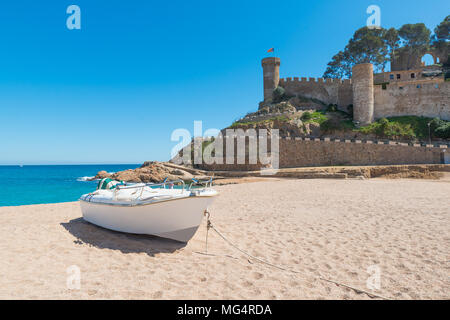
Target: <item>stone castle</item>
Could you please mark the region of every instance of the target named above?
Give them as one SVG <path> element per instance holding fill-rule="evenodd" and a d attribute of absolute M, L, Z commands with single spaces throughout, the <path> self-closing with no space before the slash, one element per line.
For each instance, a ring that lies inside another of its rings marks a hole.
<path fill-rule="evenodd" d="M 347 111 L 349 106 L 353 105 L 353 118 L 355 123 L 359 125 L 365 125 L 383 117 L 404 116 L 408 115 L 429 117 L 431 118 L 438 117 L 445 120 L 450 120 L 450 81 L 445 81 L 443 72 L 439 67 L 419 65 L 420 57 L 412 70 L 399 70 L 403 64 L 401 58 L 391 64 L 393 71 L 374 74 L 372 64 L 368 63 L 355 65 L 352 70 L 352 79 L 345 79 L 301 78 L 297 77 L 280 78 L 279 72 L 281 61 L 276 56 L 262 59 L 264 91 L 264 103 L 270 103 L 273 97 L 273 90 L 279 86 L 283 88 L 289 96 L 299 96 L 318 100 L 328 105 L 330 104 L 337 105 L 339 109 Z M 435 62 L 438 58 L 433 55 Z"/>
<path fill-rule="evenodd" d="M 278 87 L 284 88 L 287 99 L 292 102 L 296 100 L 295 109 L 303 109 L 302 103 L 306 100 L 304 109 L 323 108 L 329 105 L 335 105 L 340 109 L 347 112 L 353 109 L 353 119 L 357 125 L 366 125 L 382 117 L 405 116 L 410 115 L 414 116 L 437 117 L 450 121 L 450 81 L 446 82 L 440 66 L 416 66 L 408 70 L 395 70 L 374 74 L 372 64 L 368 63 L 355 65 L 352 70 L 352 79 L 280 78 L 280 58 L 269 57 L 262 60 L 264 91 L 264 100 L 260 105 L 260 109 L 274 104 L 274 90 Z M 437 143 L 403 142 L 372 138 L 358 138 L 302 136 L 287 135 L 277 139 L 280 148 L 274 152 L 278 157 L 279 168 L 318 167 L 323 166 L 362 166 L 418 164 L 450 164 L 450 143 L 443 141 Z M 219 162 L 198 164 L 196 168 L 218 171 L 254 171 L 268 166 L 258 161 L 251 161 L 248 151 L 250 137 L 240 139 L 244 144 L 244 156 L 238 161 L 238 139 L 234 136 L 224 136 L 224 141 L 217 139 L 222 157 Z M 267 151 L 272 154 L 271 143 L 267 142 Z M 227 150 L 227 145 L 231 145 L 231 150 Z M 397 65 L 402 65 L 401 61 L 397 61 Z M 191 154 L 189 149 L 183 152 Z M 288 174 L 279 176 L 291 176 Z M 271 112 L 268 116 L 273 117 Z"/>

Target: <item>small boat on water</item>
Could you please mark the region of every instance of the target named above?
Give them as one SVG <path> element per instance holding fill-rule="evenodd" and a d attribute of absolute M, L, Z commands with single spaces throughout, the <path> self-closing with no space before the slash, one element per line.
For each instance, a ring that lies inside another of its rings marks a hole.
<path fill-rule="evenodd" d="M 212 189 L 212 179 L 205 181 L 194 180 L 187 189 L 183 180 L 165 182 L 155 184 L 151 183 L 147 184 L 142 183 L 129 185 L 108 179 L 103 179 L 95 192 L 83 195 L 80 199 L 80 204 L 84 219 L 89 222 L 105 228 L 117 231 L 136 234 L 148 234 L 184 242 L 189 241 L 198 229 L 205 211 L 210 205 L 218 192 Z M 181 188 L 173 188 L 177 184 L 181 185 Z"/>

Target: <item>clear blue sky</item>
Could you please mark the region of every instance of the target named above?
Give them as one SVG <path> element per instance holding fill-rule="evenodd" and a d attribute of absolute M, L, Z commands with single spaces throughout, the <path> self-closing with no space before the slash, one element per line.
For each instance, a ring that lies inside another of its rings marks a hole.
<path fill-rule="evenodd" d="M 406 23 L 424 22 L 431 30 L 450 13 L 450 3 L 444 0 L 370 1 L 361 0 L 349 1 L 232 1 L 120 1 L 86 0 L 32 1 L 17 0 L 1 2 L 0 11 L 0 164 L 97 163 L 140 163 L 146 160 L 168 160 L 174 143 L 170 141 L 171 132 L 178 127 L 193 130 L 193 120 L 202 120 L 204 128 L 223 128 L 245 113 L 256 109 L 262 98 L 262 70 L 260 61 L 272 46 L 282 61 L 281 76 L 303 76 L 320 77 L 331 57 L 344 46 L 357 28 L 364 26 L 367 18 L 366 9 L 371 3 L 381 6 L 381 23 L 383 27 L 398 27 Z M 81 30 L 67 30 L 66 25 L 66 7 L 76 3 L 81 9 Z"/>

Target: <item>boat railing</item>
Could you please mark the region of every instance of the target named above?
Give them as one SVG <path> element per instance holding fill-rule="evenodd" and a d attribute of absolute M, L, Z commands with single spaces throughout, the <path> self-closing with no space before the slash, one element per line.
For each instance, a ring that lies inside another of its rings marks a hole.
<path fill-rule="evenodd" d="M 163 182 L 157 183 L 144 183 L 128 185 L 117 185 L 114 191 L 114 200 L 116 197 L 117 191 L 127 189 L 140 189 L 138 196 L 132 201 L 139 201 L 148 200 L 152 198 L 157 198 L 163 195 L 158 195 L 147 197 L 149 198 L 142 199 L 142 197 L 145 187 L 155 188 L 156 187 L 166 188 L 167 185 L 171 186 L 171 187 L 177 184 L 182 184 L 182 188 L 179 189 L 181 194 L 186 190 L 186 186 L 185 181 L 181 179 L 170 181 L 166 178 Z M 191 190 L 193 186 L 199 185 L 205 188 L 211 188 L 213 181 L 213 177 L 208 178 L 210 179 L 204 180 L 200 180 L 193 178 L 187 189 L 187 190 Z"/>
<path fill-rule="evenodd" d="M 141 184 L 125 185 L 119 185 L 115 188 L 116 190 L 127 189 L 139 188 L 150 187 L 155 187 L 159 186 L 164 187 L 167 185 L 175 185 L 176 183 L 180 183 L 183 185 L 183 189 L 185 189 L 185 184 L 184 180 L 180 179 L 171 181 L 167 181 L 167 179 L 160 183 L 145 183 Z"/>
<path fill-rule="evenodd" d="M 116 196 L 116 194 L 118 190 L 131 189 L 135 189 L 139 188 L 141 189 L 138 196 L 134 199 L 134 201 L 141 200 L 142 195 L 145 188 L 146 187 L 151 187 L 149 188 L 161 186 L 160 187 L 165 189 L 166 185 L 172 186 L 178 183 L 182 183 L 182 187 L 180 191 L 182 194 L 185 189 L 186 188 L 184 180 L 180 179 L 171 181 L 167 181 L 167 177 L 163 182 L 159 183 L 149 183 L 130 185 L 118 185 L 114 190 L 114 199 Z"/>
<path fill-rule="evenodd" d="M 191 190 L 192 186 L 198 185 L 202 185 L 203 187 L 208 188 L 212 187 L 213 177 L 211 177 L 207 180 L 198 180 L 193 178 L 191 183 L 190 184 L 188 188 L 188 190 Z"/>

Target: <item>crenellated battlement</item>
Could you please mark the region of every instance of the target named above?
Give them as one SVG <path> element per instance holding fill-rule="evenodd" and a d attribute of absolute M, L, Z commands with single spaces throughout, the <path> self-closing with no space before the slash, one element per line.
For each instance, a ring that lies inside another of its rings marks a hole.
<path fill-rule="evenodd" d="M 322 166 L 363 166 L 386 165 L 427 164 L 442 165 L 445 161 L 445 156 L 449 151 L 450 147 L 448 143 L 425 144 L 417 143 L 405 143 L 389 140 L 365 140 L 324 137 L 306 136 L 283 136 L 278 141 L 278 161 L 279 168 L 315 167 Z M 201 164 L 201 168 L 208 170 L 235 171 L 254 171 L 264 168 L 264 165 L 255 161 L 251 162 L 248 151 L 250 143 L 246 142 L 246 154 L 240 163 L 234 150 L 232 154 L 227 154 L 226 145 L 237 146 L 237 138 L 232 135 L 223 137 L 223 141 L 219 144 L 223 149 L 223 159 L 219 163 L 207 164 Z M 272 144 L 263 137 L 270 153 Z M 231 163 L 225 158 L 232 159 Z"/>
<path fill-rule="evenodd" d="M 270 102 L 273 97 L 273 90 L 278 86 L 283 87 L 287 95 L 299 99 L 293 100 L 297 107 L 316 107 L 307 100 L 313 101 L 317 100 L 323 105 L 333 104 L 342 110 L 349 111 L 348 106 L 353 106 L 354 121 L 360 125 L 364 125 L 383 117 L 401 116 L 406 115 L 433 117 L 438 117 L 445 120 L 450 120 L 450 82 L 445 82 L 442 76 L 437 77 L 428 75 L 422 70 L 408 70 L 382 73 L 374 76 L 372 64 L 366 63 L 355 65 L 352 71 L 352 79 L 317 78 L 311 77 L 293 77 L 279 78 L 280 58 L 271 57 L 263 59 L 264 77 L 264 102 Z"/>
<path fill-rule="evenodd" d="M 322 83 L 320 84 L 327 83 L 342 84 L 351 85 L 351 79 L 340 79 L 328 78 L 300 77 L 288 77 L 284 78 L 280 78 L 279 80 L 279 84 L 292 83 L 290 82 L 299 83 Z"/>
<path fill-rule="evenodd" d="M 283 87 L 289 95 L 318 99 L 326 104 L 335 104 L 344 109 L 352 103 L 352 85 L 351 80 L 347 79 L 320 78 L 308 77 L 288 77 L 279 79 L 279 86 Z"/>

